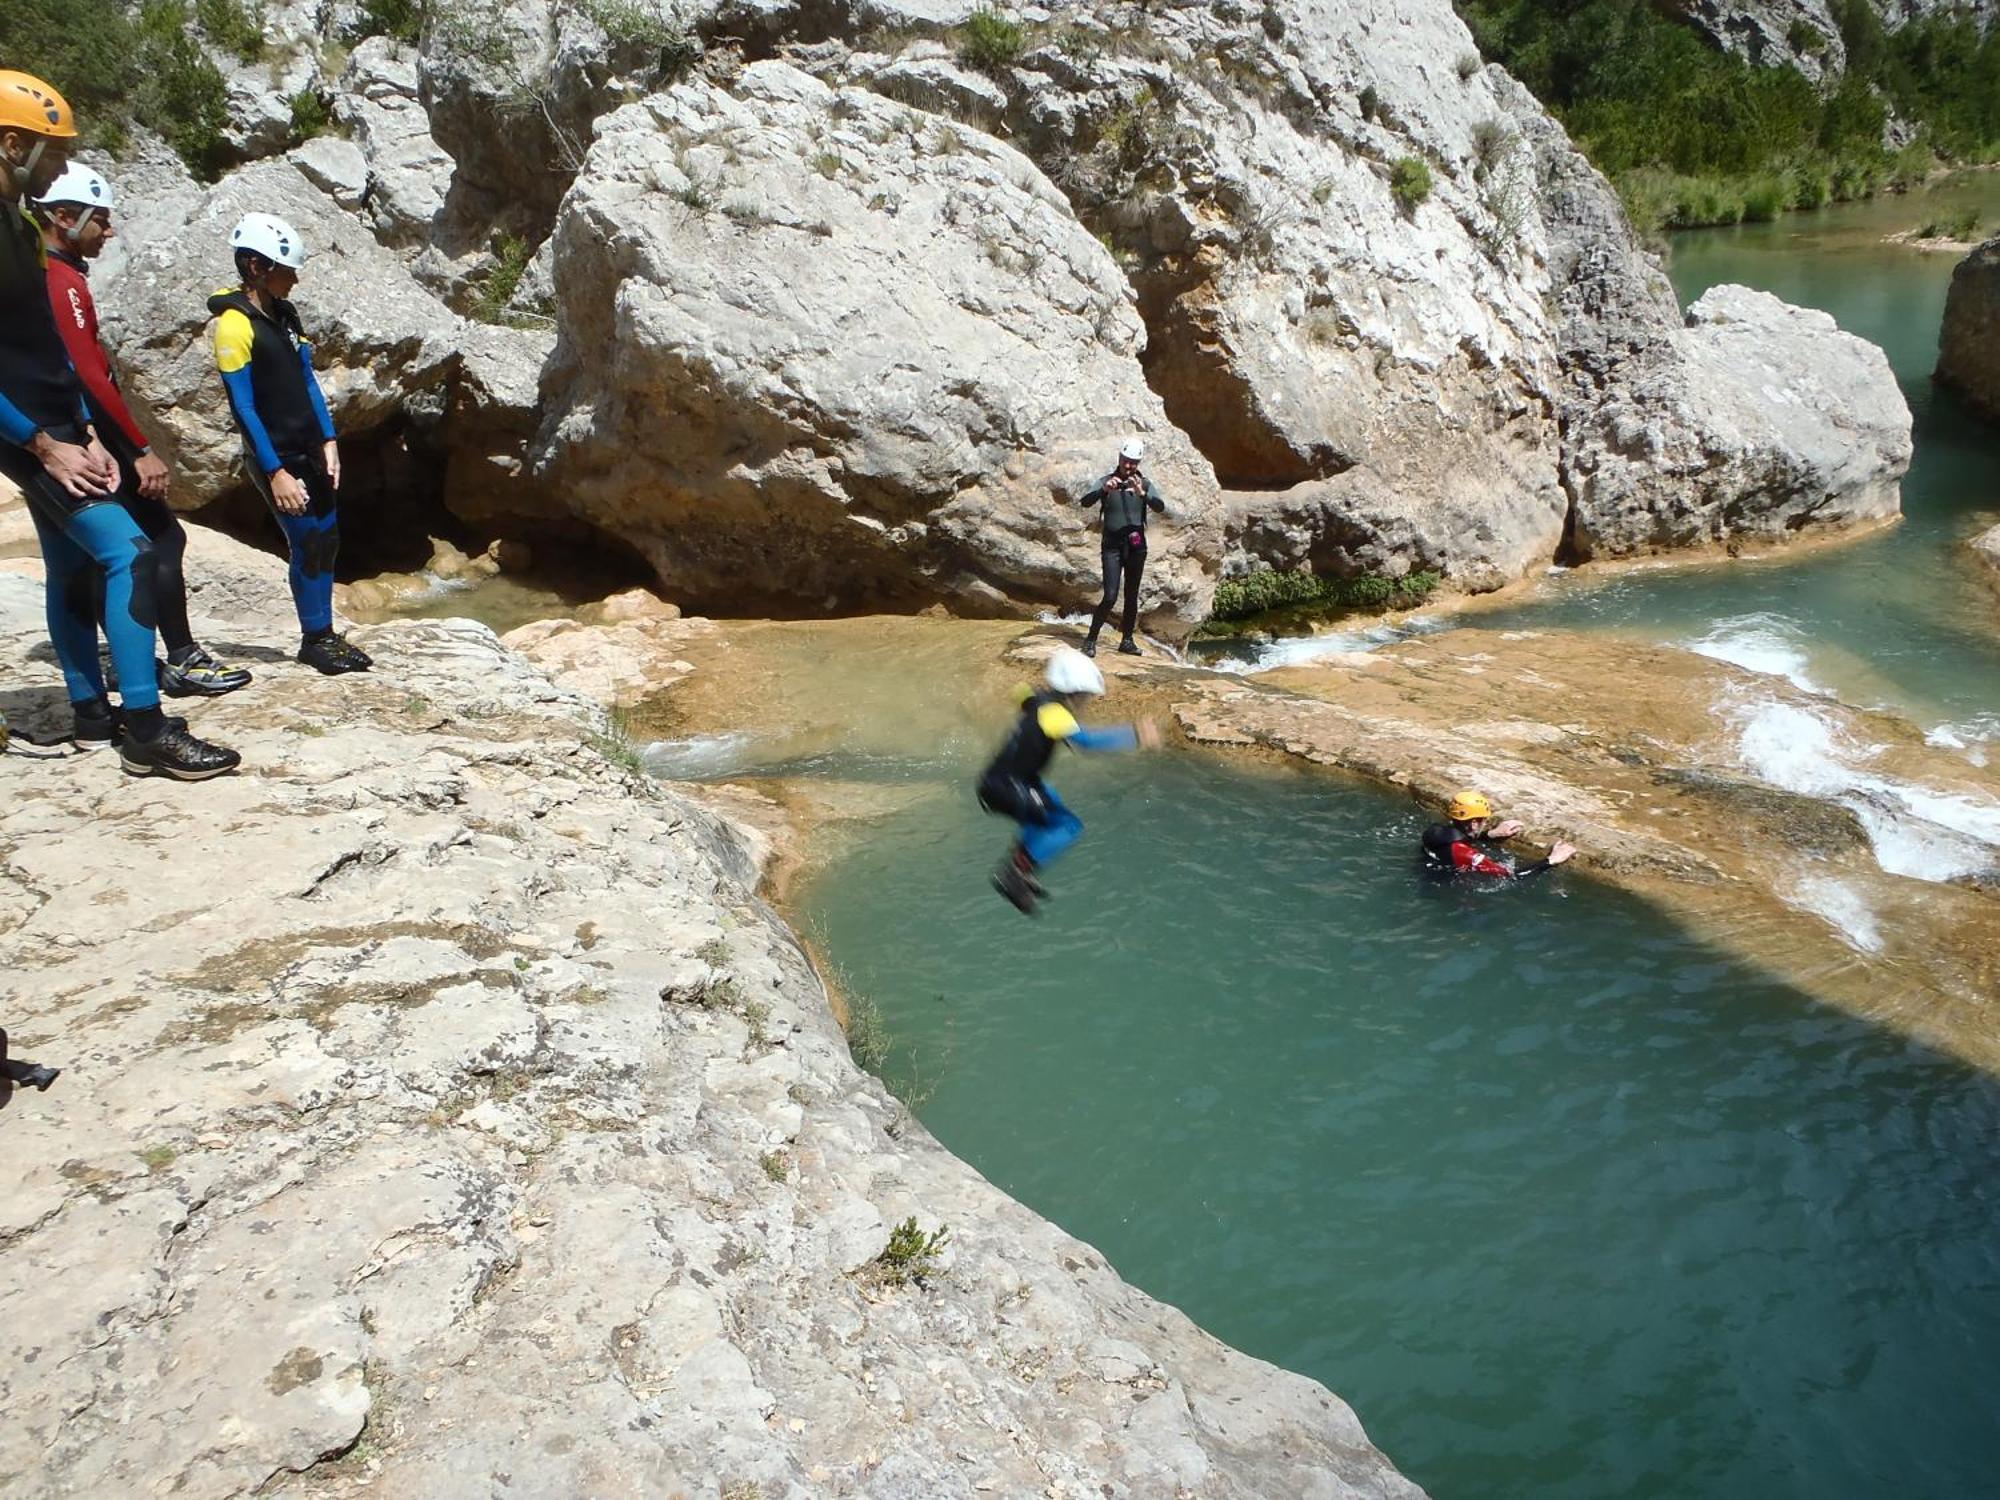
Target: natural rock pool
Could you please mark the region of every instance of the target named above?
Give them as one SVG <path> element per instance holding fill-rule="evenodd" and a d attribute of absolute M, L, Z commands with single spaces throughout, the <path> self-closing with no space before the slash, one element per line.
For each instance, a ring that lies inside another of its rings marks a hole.
<path fill-rule="evenodd" d="M 1433 889 L 1414 877 L 1410 855 L 1421 820 L 1406 801 L 1325 776 L 1252 770 L 1179 755 L 1065 766 L 1059 784 L 1091 828 L 1034 924 L 1002 905 L 983 879 L 1006 834 L 972 807 L 961 776 L 882 819 L 799 894 L 821 941 L 894 1040 L 886 1070 L 944 1142 L 1006 1189 L 1103 1250 L 1123 1274 L 1241 1348 L 1316 1377 L 1347 1398 L 1396 1464 L 1439 1497 L 1960 1495 L 1981 1489 L 2000 1460 L 2000 1084 L 1816 1004 L 1718 955 L 1639 902 L 1570 875 L 1520 890 Z"/>
<path fill-rule="evenodd" d="M 1017 1196 L 1104 1250 L 1121 1272 L 1241 1348 L 1318 1377 L 1349 1400 L 1399 1467 L 1439 1496 L 1954 1496 L 1984 1490 L 2000 1457 L 2000 1083 L 1842 1015 L 1714 951 L 1642 903 L 1573 875 L 1515 891 L 1432 890 L 1413 878 L 1409 853 L 1421 820 L 1405 801 L 1333 778 L 1256 770 L 1186 755 L 1066 766 L 1059 781 L 1092 828 L 1034 925 L 1001 906 L 983 879 L 1006 834 L 969 801 L 975 748 L 960 740 L 936 762 L 862 771 L 903 785 L 797 896 L 822 945 L 893 1038 L 886 1069 L 946 1143 Z M 1921 207 L 1888 202 L 1682 241 L 1674 271 L 1683 296 L 1736 279 L 1824 309 L 1889 350 L 1918 422 L 1902 527 L 1804 559 L 1555 581 L 1535 599 L 1463 620 L 1470 629 L 1585 625 L 1676 641 L 1858 701 L 1893 706 L 1975 756 L 2000 725 L 2000 672 L 1990 595 L 1952 549 L 2000 499 L 1991 475 L 2000 444 L 1928 385 L 1949 260 L 1879 243 Z M 2000 175 L 1952 191 L 1996 201 Z"/>

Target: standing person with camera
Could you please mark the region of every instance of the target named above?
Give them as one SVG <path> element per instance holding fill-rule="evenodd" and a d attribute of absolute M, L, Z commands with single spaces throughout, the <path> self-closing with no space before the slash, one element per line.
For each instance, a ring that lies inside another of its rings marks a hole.
<path fill-rule="evenodd" d="M 1122 446 L 1115 469 L 1079 500 L 1082 507 L 1101 506 L 1103 592 L 1082 651 L 1087 656 L 1095 656 L 1098 637 L 1117 600 L 1121 581 L 1125 590 L 1120 654 L 1142 655 L 1134 639 L 1138 610 L 1138 594 L 1146 556 L 1147 512 L 1165 513 L 1165 502 L 1152 482 L 1139 471 L 1144 455 L 1142 441 L 1134 436 Z"/>

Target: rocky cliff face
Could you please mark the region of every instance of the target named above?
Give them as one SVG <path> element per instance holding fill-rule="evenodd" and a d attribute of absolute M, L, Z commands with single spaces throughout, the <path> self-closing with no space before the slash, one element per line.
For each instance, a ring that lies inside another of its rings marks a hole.
<path fill-rule="evenodd" d="M 1414 1497 L 1342 1403 L 1315 1384 L 1234 1353 L 1122 1282 L 1097 1254 L 1009 1200 L 944 1151 L 850 1056 L 800 946 L 757 900 L 748 836 L 592 748 L 597 717 L 469 622 L 402 624 L 366 633 L 376 675 L 324 680 L 261 648 L 288 629 L 282 573 L 269 559 L 199 533 L 190 566 L 202 634 L 260 671 L 252 690 L 200 708 L 198 727 L 243 749 L 242 773 L 198 788 L 127 779 L 108 758 L 10 751 L 0 814 L 0 1015 L 17 1049 L 67 1068 L 52 1092 L 0 1097 L 0 1310 L 14 1347 L 0 1371 L 0 1487 L 13 1496 L 438 1494 L 966 1497 L 982 1495 Z M 53 729 L 64 708 L 41 649 L 40 585 L 18 561 L 0 572 L 0 663 L 16 732 Z M 892 1226 L 910 1218 L 950 1239 L 915 1278 L 882 1261 Z"/>
<path fill-rule="evenodd" d="M 232 447 L 198 345 L 201 293 L 226 272 L 219 234 L 252 201 L 294 216 L 321 254 L 299 295 L 322 339 L 337 416 L 385 498 L 438 500 L 490 527 L 614 536 L 647 557 L 670 595 L 728 612 L 919 605 L 1010 613 L 1088 597 L 1096 559 L 1089 523 L 1059 503 L 1089 482 L 1128 432 L 1149 437 L 1175 511 L 1157 541 L 1152 629 L 1177 635 L 1203 615 L 1217 572 L 1265 565 L 1389 573 L 1435 567 L 1468 588 L 1492 587 L 1550 560 L 1568 535 L 1596 553 L 1868 517 L 1893 503 L 1895 396 L 1876 363 L 1823 323 L 1760 309 L 1756 337 L 1776 351 L 1768 377 L 1717 385 L 1716 318 L 1688 330 L 1605 187 L 1526 93 L 1480 60 L 1445 0 L 1057 6 L 1002 25 L 966 0 L 636 6 L 461 0 L 435 7 L 420 46 L 371 37 L 319 79 L 345 132 L 254 163 L 207 192 L 163 169 L 130 174 L 127 252 L 101 278 L 130 386 L 188 464 L 191 501 L 229 488 Z M 331 20 L 284 9 L 284 57 L 314 52 Z M 1805 437 L 1797 397 L 1773 383 L 1814 371 Z M 244 150 L 269 136 L 243 106 Z M 1836 454 L 1826 436 L 1852 428 L 1863 440 Z"/>
<path fill-rule="evenodd" d="M 1949 287 L 1940 338 L 1940 354 L 1934 378 L 1958 392 L 1970 404 L 1996 420 L 2000 420 L 2000 236 L 1981 244 L 1956 267 Z"/>

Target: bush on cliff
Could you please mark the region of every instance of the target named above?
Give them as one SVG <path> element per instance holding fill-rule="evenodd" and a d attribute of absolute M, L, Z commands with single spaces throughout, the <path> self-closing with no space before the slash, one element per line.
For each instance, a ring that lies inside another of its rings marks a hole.
<path fill-rule="evenodd" d="M 1346 578 L 1324 577 L 1311 572 L 1261 569 L 1220 582 L 1215 592 L 1210 619 L 1217 621 L 1236 621 L 1282 609 L 1308 609 L 1321 614 L 1414 607 L 1429 597 L 1441 583 L 1441 576 L 1433 570 L 1417 570 L 1400 577 L 1366 574 Z"/>

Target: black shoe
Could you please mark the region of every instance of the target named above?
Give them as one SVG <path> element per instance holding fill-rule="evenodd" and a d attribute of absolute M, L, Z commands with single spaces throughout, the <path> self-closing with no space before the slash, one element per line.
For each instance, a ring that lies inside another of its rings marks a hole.
<path fill-rule="evenodd" d="M 172 697 L 221 695 L 244 687 L 252 681 L 252 675 L 248 670 L 219 663 L 197 644 L 178 663 L 170 659 L 158 665 L 158 678 L 161 691 Z"/>
<path fill-rule="evenodd" d="M 124 727 L 121 710 L 99 699 L 93 706 L 83 707 L 72 705 L 73 719 L 72 741 L 78 751 L 88 751 L 111 748 Z"/>
<path fill-rule="evenodd" d="M 296 657 L 298 662 L 311 666 L 324 675 L 337 675 L 366 669 L 365 660 L 358 662 L 348 652 L 357 649 L 350 647 L 343 651 L 345 644 L 338 637 L 332 635 L 304 640 Z"/>
<path fill-rule="evenodd" d="M 123 767 L 128 773 L 138 776 L 157 774 L 184 781 L 202 781 L 235 770 L 242 759 L 237 752 L 196 738 L 187 732 L 184 721 L 170 719 L 162 732 L 149 742 L 130 734 L 121 737 L 118 747 Z"/>
<path fill-rule="evenodd" d="M 1142 650 L 1129 635 L 1122 638 L 1121 642 L 1117 649 L 1119 654 L 1136 656 L 1143 655 Z"/>
<path fill-rule="evenodd" d="M 1036 897 L 1030 881 L 1020 870 L 1010 854 L 992 874 L 992 884 L 1008 901 L 1024 914 L 1033 916 L 1036 911 Z"/>
<path fill-rule="evenodd" d="M 353 670 L 367 670 L 372 668 L 373 660 L 367 653 L 341 635 L 335 634 L 331 639 L 335 652 L 350 662 Z"/>
<path fill-rule="evenodd" d="M 1097 639 L 1094 634 L 1087 637 L 1081 649 L 1086 657 L 1094 658 L 1097 651 Z"/>
<path fill-rule="evenodd" d="M 61 1070 L 40 1065 L 35 1065 L 18 1081 L 31 1086 L 42 1092 L 46 1092 L 60 1074 Z"/>
<path fill-rule="evenodd" d="M 73 743 L 80 752 L 114 747 L 126 733 L 126 717 L 122 708 L 100 701 L 100 709 L 95 711 L 73 709 Z M 186 728 L 186 719 L 178 716 L 167 716 L 164 721 L 169 727 Z"/>

